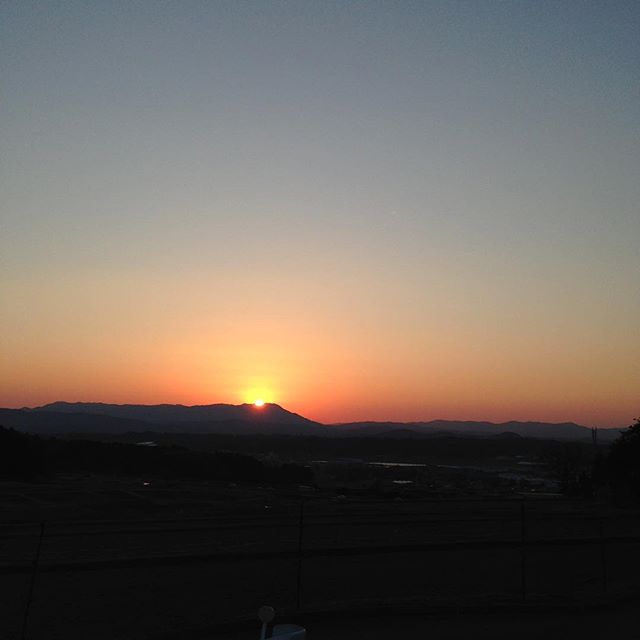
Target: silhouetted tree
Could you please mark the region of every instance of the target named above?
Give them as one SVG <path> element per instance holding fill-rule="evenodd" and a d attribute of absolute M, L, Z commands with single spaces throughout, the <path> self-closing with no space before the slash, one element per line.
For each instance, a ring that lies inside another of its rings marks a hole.
<path fill-rule="evenodd" d="M 640 501 L 640 417 L 633 424 L 629 426 L 611 446 L 606 467 L 610 485 L 617 497 L 629 498 Z"/>
<path fill-rule="evenodd" d="M 0 478 L 10 478 L 31 479 L 45 472 L 47 463 L 42 440 L 34 436 L 20 433 L 12 429 L 6 429 L 0 425 Z"/>
<path fill-rule="evenodd" d="M 593 447 L 580 442 L 549 442 L 539 456 L 546 464 L 554 478 L 559 481 L 562 492 L 574 496 L 589 497 L 593 495 Z"/>

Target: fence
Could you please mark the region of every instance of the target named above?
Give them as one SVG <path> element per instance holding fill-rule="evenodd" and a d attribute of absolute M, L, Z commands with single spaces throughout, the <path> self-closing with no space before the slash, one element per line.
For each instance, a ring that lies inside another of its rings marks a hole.
<path fill-rule="evenodd" d="M 245 617 L 266 601 L 281 609 L 304 610 L 412 600 L 431 604 L 516 602 L 542 598 L 573 599 L 640 587 L 640 513 L 599 511 L 583 504 L 564 501 L 534 502 L 465 502 L 375 503 L 304 501 L 288 508 L 239 508 L 209 519 L 19 523 L 1 525 L 0 580 L 5 608 L 0 618 L 6 622 L 2 638 L 77 638 L 90 632 L 94 638 L 161 634 L 169 629 L 202 628 L 217 620 Z"/>

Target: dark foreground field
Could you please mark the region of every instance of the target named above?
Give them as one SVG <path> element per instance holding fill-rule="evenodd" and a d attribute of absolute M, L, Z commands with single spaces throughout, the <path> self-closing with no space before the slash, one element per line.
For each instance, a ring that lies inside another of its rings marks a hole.
<path fill-rule="evenodd" d="M 389 614 L 370 612 L 365 615 L 347 616 L 328 615 L 300 618 L 299 622 L 308 629 L 309 637 L 318 640 L 351 640 L 355 638 L 366 638 L 370 640 L 387 640 L 391 638 L 436 638 L 440 640 L 513 640 L 538 640 L 543 637 L 549 640 L 562 640 L 575 637 L 584 640 L 601 640 L 607 638 L 634 640 L 640 639 L 640 611 L 637 603 L 628 603 L 620 606 L 611 606 L 604 609 L 587 609 L 557 610 L 532 608 L 528 611 L 490 611 L 482 613 L 461 612 L 442 614 L 399 613 Z M 222 632 L 216 635 L 217 640 L 254 640 L 257 636 L 255 630 L 247 628 L 242 630 Z"/>
<path fill-rule="evenodd" d="M 25 635 L 34 640 L 86 638 L 109 639 L 225 636 L 213 632 L 222 623 L 252 619 L 259 605 L 269 602 L 286 617 L 322 611 L 365 610 L 402 606 L 409 610 L 488 609 L 498 606 L 559 606 L 627 598 L 640 587 L 640 514 L 636 511 L 600 507 L 592 503 L 562 499 L 462 500 L 369 500 L 344 497 L 305 497 L 264 486 L 221 483 L 155 482 L 147 485 L 142 479 L 65 477 L 45 484 L 6 482 L 0 488 L 5 509 L 0 532 L 0 621 L 2 638 L 21 637 L 28 595 L 33 588 Z M 329 637 L 330 626 L 321 620 L 313 637 Z M 46 516 L 44 531 L 38 519 L 25 523 L 26 513 Z M 37 571 L 31 570 L 40 543 Z"/>

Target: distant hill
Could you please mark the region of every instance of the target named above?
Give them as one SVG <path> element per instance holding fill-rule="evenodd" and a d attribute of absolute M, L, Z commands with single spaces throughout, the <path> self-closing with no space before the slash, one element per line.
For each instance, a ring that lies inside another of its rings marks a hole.
<path fill-rule="evenodd" d="M 149 424 L 138 420 L 122 419 L 104 415 L 79 413 L 75 414 L 58 412 L 40 412 L 32 410 L 18 409 L 0 409 L 0 426 L 26 432 L 38 434 L 53 434 L 69 432 L 86 433 L 121 433 L 145 431 L 149 431 Z"/>
<path fill-rule="evenodd" d="M 495 437 L 503 440 L 508 440 L 521 439 L 524 437 L 514 432 L 506 431 L 508 432 L 503 432 L 495 436 Z"/>
<path fill-rule="evenodd" d="M 108 416 L 115 418 L 141 421 L 154 424 L 161 424 L 230 421 L 255 422 L 304 425 L 317 425 L 318 423 L 286 410 L 277 404 L 268 403 L 259 408 L 252 404 L 231 405 L 227 404 L 196 405 L 192 406 L 167 404 L 151 405 L 56 402 L 32 409 L 35 412 L 51 412 L 71 414 L 88 414 Z"/>
<path fill-rule="evenodd" d="M 98 403 L 78 403 L 57 402 L 32 409 L 0 409 L 0 425 L 22 431 L 41 434 L 86 433 L 120 434 L 130 432 L 170 432 L 248 434 L 257 433 L 291 435 L 315 435 L 319 431 L 324 432 L 325 428 L 320 424 L 288 411 L 275 404 L 265 404 L 261 409 L 249 404 L 237 405 L 218 404 L 197 406 L 171 405 L 121 405 Z"/>
<path fill-rule="evenodd" d="M 369 434 L 369 432 L 366 433 L 372 437 L 381 438 L 408 439 L 412 439 L 428 437 L 429 434 L 421 433 L 411 429 L 403 428 L 396 429 L 393 429 Z M 363 432 L 361 435 L 365 435 Z"/>
<path fill-rule="evenodd" d="M 496 423 L 481 421 L 460 421 L 436 420 L 435 421 L 402 423 L 390 422 L 366 422 L 344 423 L 333 425 L 329 429 L 336 429 L 336 435 L 361 437 L 366 435 L 391 436 L 398 431 L 403 438 L 407 436 L 407 431 L 411 431 L 416 436 L 432 436 L 442 434 L 482 437 L 516 437 L 565 440 L 590 440 L 592 436 L 591 428 L 570 422 L 564 423 L 524 422 L 512 421 L 501 423 Z M 618 437 L 620 431 L 616 429 L 598 429 L 598 436 L 601 441 L 609 442 Z"/>
<path fill-rule="evenodd" d="M 311 470 L 302 466 L 288 463 L 277 465 L 265 464 L 257 459 L 237 452 L 198 452 L 172 444 L 168 446 L 145 447 L 119 442 L 106 443 L 80 439 L 45 438 L 0 427 L 0 478 L 12 478 L 27 479 L 46 476 L 52 473 L 114 473 L 137 476 L 144 475 L 163 478 L 192 478 L 204 480 L 230 480 L 295 483 L 309 481 L 311 477 Z"/>
<path fill-rule="evenodd" d="M 297 435 L 326 437 L 370 437 L 404 439 L 417 439 L 444 436 L 522 438 L 566 440 L 590 440 L 592 436 L 591 428 L 572 423 L 516 422 L 495 423 L 483 421 L 458 421 L 438 420 L 427 422 L 361 422 L 324 425 L 287 410 L 276 404 L 265 404 L 261 409 L 251 404 L 216 404 L 191 406 L 167 404 L 153 405 L 54 402 L 40 407 L 19 409 L 0 409 L 0 425 L 34 433 L 96 433 L 113 434 L 150 431 L 173 433 L 258 434 Z M 615 429 L 602 429 L 597 432 L 601 442 L 610 442 L 619 436 L 620 431 Z"/>

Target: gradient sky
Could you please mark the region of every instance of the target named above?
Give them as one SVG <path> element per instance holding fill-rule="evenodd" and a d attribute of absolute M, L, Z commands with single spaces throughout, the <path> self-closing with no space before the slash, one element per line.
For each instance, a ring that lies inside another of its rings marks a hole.
<path fill-rule="evenodd" d="M 19 407 L 61 399 L 114 402 L 238 403 L 261 397 L 318 420 L 393 419 L 573 420 L 587 425 L 626 426 L 640 413 L 640 8 L 639 2 L 110 2 L 22 2 L 0 4 L 0 201 L 1 229 L 0 405 Z"/>

